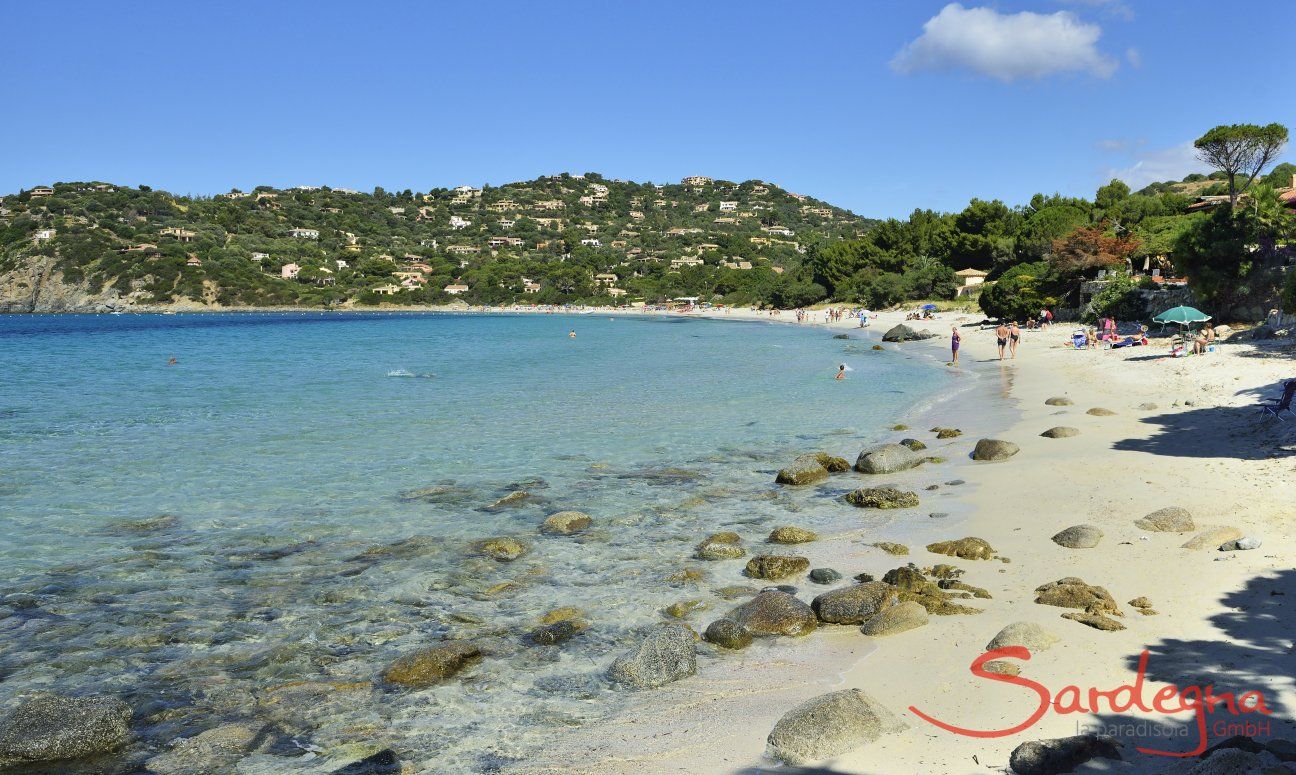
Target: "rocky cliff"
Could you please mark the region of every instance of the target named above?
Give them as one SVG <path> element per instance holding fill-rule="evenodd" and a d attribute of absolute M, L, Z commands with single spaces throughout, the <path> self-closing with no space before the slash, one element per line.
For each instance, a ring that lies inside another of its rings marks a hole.
<path fill-rule="evenodd" d="M 53 256 L 40 255 L 22 258 L 17 267 L 0 275 L 0 312 L 107 312 L 126 305 L 118 291 L 109 286 L 95 293 L 87 284 L 65 282 L 63 273 L 55 268 L 56 260 Z"/>

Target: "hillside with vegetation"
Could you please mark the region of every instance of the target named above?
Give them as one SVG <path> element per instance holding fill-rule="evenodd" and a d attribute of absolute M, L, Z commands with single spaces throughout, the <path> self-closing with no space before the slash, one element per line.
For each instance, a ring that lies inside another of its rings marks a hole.
<path fill-rule="evenodd" d="M 797 294 L 805 258 L 822 244 L 861 237 L 876 222 L 762 181 L 734 183 L 697 177 L 664 186 L 566 174 L 494 187 L 363 193 L 326 187 L 268 188 L 202 198 L 96 182 L 52 184 L 0 199 L 0 276 L 5 277 L 2 300 L 7 309 L 41 308 L 42 283 L 80 288 L 83 296 L 111 306 L 166 305 L 185 301 L 224 306 L 409 304 L 530 302 L 539 304 L 659 302 L 683 296 L 725 299 L 732 303 L 803 303 L 814 300 Z"/>

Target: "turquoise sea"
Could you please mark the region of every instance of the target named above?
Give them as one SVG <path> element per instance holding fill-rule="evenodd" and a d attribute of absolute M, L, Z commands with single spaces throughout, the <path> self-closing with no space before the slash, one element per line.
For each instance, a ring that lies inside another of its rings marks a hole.
<path fill-rule="evenodd" d="M 793 523 L 828 533 L 867 518 L 839 501 L 850 482 L 790 492 L 773 485 L 774 470 L 800 452 L 822 449 L 850 458 L 951 385 L 952 376 L 929 361 L 811 327 L 646 316 L 288 313 L 0 317 L 0 705 L 33 688 L 118 693 L 136 708 L 139 742 L 123 759 L 139 762 L 174 741 L 232 719 L 255 717 L 279 723 L 299 750 L 260 753 L 247 771 L 307 772 L 338 752 L 390 744 L 429 773 L 502 770 L 565 729 L 594 722 L 629 699 L 602 680 L 607 666 L 667 604 L 688 596 L 721 602 L 714 589 L 743 582 L 741 564 L 692 561 L 692 546 L 708 533 L 731 528 L 754 540 L 776 525 Z M 394 691 L 376 679 L 392 659 L 445 638 L 472 638 L 486 645 L 487 658 L 447 684 L 421 692 Z M 544 612 L 563 605 L 582 608 L 592 627 L 561 646 L 536 647 L 524 637 Z M 595 527 L 578 537 L 544 537 L 536 531 L 544 516 L 566 508 L 590 513 Z M 525 557 L 506 564 L 469 555 L 472 540 L 513 535 L 531 547 Z M 516 490 L 530 494 L 515 506 L 490 506 Z M 680 571 L 701 566 L 706 578 L 683 581 Z M 848 380 L 833 380 L 838 362 L 851 366 Z"/>

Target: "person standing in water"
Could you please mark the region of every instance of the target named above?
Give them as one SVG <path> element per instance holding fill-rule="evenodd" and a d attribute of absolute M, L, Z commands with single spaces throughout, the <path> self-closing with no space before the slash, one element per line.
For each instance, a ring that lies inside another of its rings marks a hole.
<path fill-rule="evenodd" d="M 1009 337 L 1009 330 L 1007 326 L 1000 323 L 995 330 L 999 355 L 999 360 L 1003 360 Z"/>
<path fill-rule="evenodd" d="M 846 367 L 845 364 L 840 364 L 838 372 L 836 374 L 835 379 L 840 380 L 845 380 L 845 371 Z"/>
<path fill-rule="evenodd" d="M 951 344 L 952 360 L 951 365 L 956 366 L 958 365 L 958 357 L 961 340 L 961 336 L 956 326 L 952 326 Z"/>
<path fill-rule="evenodd" d="M 1016 321 L 1012 321 L 1009 331 L 1009 345 L 1012 359 L 1015 359 L 1018 346 L 1021 334 L 1021 330 Z"/>

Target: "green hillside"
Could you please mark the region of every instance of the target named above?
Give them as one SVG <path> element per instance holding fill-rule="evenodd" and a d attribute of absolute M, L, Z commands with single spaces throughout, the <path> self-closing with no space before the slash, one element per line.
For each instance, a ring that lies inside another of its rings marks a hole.
<path fill-rule="evenodd" d="M 111 288 L 135 303 L 160 304 L 189 300 L 232 306 L 444 303 L 457 298 L 473 303 L 653 302 L 681 296 L 721 297 L 733 303 L 769 301 L 801 274 L 802 258 L 819 243 L 860 237 L 876 222 L 760 181 L 734 183 L 698 178 L 663 186 L 565 174 L 495 187 L 364 193 L 328 188 L 258 189 L 209 197 L 180 196 L 163 191 L 98 183 L 59 183 L 0 198 L 0 275 L 20 269 L 41 257 L 51 257 L 63 283 L 82 285 L 91 294 Z"/>

